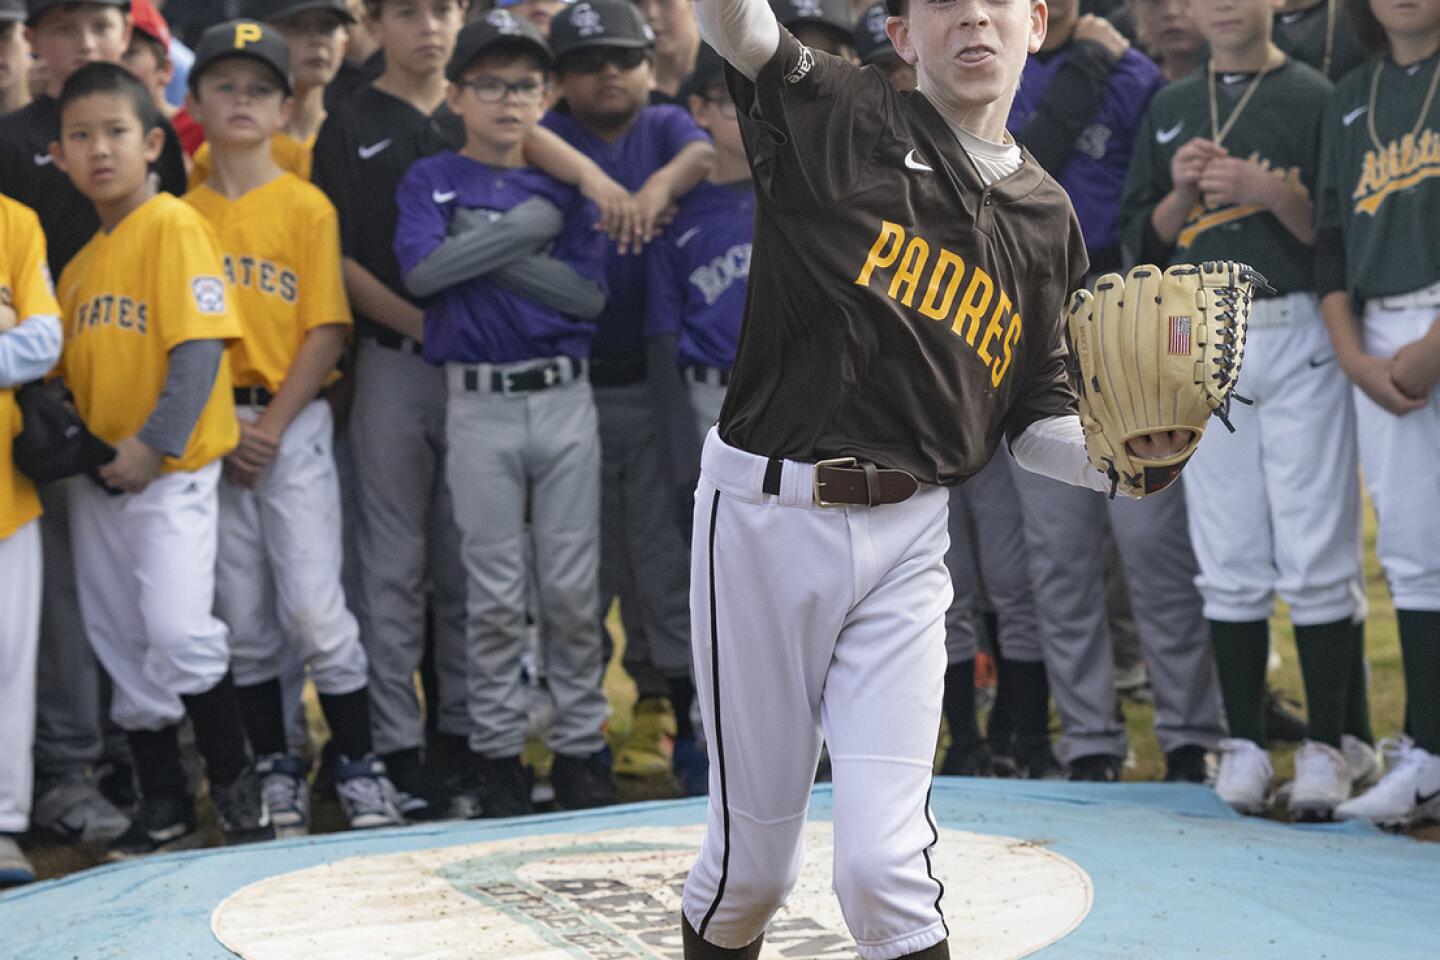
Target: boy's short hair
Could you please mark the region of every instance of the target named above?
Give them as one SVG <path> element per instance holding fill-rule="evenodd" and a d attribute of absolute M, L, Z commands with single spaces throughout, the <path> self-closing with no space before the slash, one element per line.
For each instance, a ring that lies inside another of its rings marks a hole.
<path fill-rule="evenodd" d="M 45 15 L 55 9 L 68 6 L 97 6 L 117 8 L 122 15 L 129 13 L 131 5 L 130 0 L 28 0 L 26 25 L 33 29 Z"/>
<path fill-rule="evenodd" d="M 62 117 L 67 106 L 75 100 L 94 95 L 105 94 L 118 96 L 130 100 L 145 133 L 161 127 L 163 118 L 148 89 L 132 74 L 122 66 L 105 62 L 95 62 L 86 65 L 75 72 L 65 81 L 58 99 L 58 110 Z"/>
<path fill-rule="evenodd" d="M 1341 0 L 1342 4 L 1348 7 L 1357 39 L 1361 46 L 1371 53 L 1383 53 L 1389 50 L 1389 39 L 1384 29 L 1371 9 L 1369 0 Z"/>

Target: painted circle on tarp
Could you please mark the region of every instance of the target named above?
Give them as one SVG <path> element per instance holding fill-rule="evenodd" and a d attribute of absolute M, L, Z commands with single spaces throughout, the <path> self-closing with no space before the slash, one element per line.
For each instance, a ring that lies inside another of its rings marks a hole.
<path fill-rule="evenodd" d="M 700 848 L 703 825 L 666 828 L 621 829 L 578 834 L 551 834 L 393 854 L 354 857 L 257 881 L 226 898 L 212 914 L 212 932 L 225 947 L 247 960 L 379 960 L 383 958 L 481 958 L 497 960 L 672 960 L 682 956 L 678 919 L 683 881 Z M 1090 877 L 1075 862 L 1033 843 L 1012 838 L 942 829 L 932 868 L 948 891 L 942 905 L 951 931 L 951 957 L 996 960 L 1024 957 L 1064 937 L 1084 920 L 1094 900 Z M 768 931 L 761 960 L 802 957 L 818 960 L 853 960 L 856 953 L 831 886 L 832 832 L 829 822 L 807 823 L 805 866 L 796 888 Z"/>

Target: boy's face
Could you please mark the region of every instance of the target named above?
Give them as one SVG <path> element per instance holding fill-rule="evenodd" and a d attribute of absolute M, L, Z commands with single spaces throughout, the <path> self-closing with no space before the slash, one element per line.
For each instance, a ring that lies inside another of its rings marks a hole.
<path fill-rule="evenodd" d="M 106 62 L 120 64 L 130 42 L 131 26 L 128 16 L 113 6 L 79 3 L 55 8 L 44 14 L 27 35 L 34 54 L 47 64 L 51 84 L 61 84 L 76 71 L 90 62 Z"/>
<path fill-rule="evenodd" d="M 1372 13 L 1387 33 L 1408 36 L 1430 34 L 1440 29 L 1440 0 L 1369 0 Z"/>
<path fill-rule="evenodd" d="M 1274 14 L 1274 0 L 1189 0 L 1190 15 L 1200 35 L 1213 47 L 1225 50 L 1244 48 L 1269 37 Z"/>
<path fill-rule="evenodd" d="M 123 57 L 122 64 L 145 85 L 152 95 L 162 97 L 173 75 L 173 69 L 167 57 L 163 58 L 158 55 L 158 43 L 141 35 L 139 31 L 134 31 L 129 47 Z"/>
<path fill-rule="evenodd" d="M 293 83 L 298 94 L 328 85 L 334 78 L 343 60 L 348 40 L 345 22 L 335 13 L 319 9 L 306 10 L 275 25 L 289 45 Z"/>
<path fill-rule="evenodd" d="M 1079 17 L 1079 0 L 1046 0 L 1048 9 L 1048 24 L 1047 33 L 1052 36 L 1066 36 L 1071 30 Z"/>
<path fill-rule="evenodd" d="M 387 64 L 417 75 L 442 72 L 452 52 L 459 32 L 464 23 L 464 4 L 458 0 L 382 0 L 377 14 L 370 20 L 378 40 L 385 51 Z"/>
<path fill-rule="evenodd" d="M 709 133 L 719 154 L 744 155 L 744 148 L 734 102 L 728 90 L 720 83 L 709 87 L 702 96 L 691 95 L 689 103 L 690 110 L 698 125 Z"/>
<path fill-rule="evenodd" d="M 1177 59 L 1186 60 L 1198 56 L 1204 43 L 1189 12 L 1189 0 L 1131 0 L 1131 8 L 1135 17 L 1137 34 L 1142 45 L 1162 60 Z"/>
<path fill-rule="evenodd" d="M 30 50 L 25 38 L 25 32 L 20 22 L 0 22 L 0 91 L 7 91 L 18 85 L 28 83 L 28 73 L 30 62 Z"/>
<path fill-rule="evenodd" d="M 523 55 L 504 57 L 481 57 L 465 71 L 460 81 L 451 85 L 447 101 L 451 110 L 463 120 L 469 138 L 480 141 L 493 148 L 506 149 L 520 144 L 539 121 L 544 112 L 547 89 L 545 73 L 533 56 Z"/>
<path fill-rule="evenodd" d="M 264 64 L 249 58 L 232 57 L 214 63 L 204 70 L 189 101 L 191 115 L 205 128 L 206 139 L 222 145 L 245 146 L 266 141 L 289 120 L 290 102 L 274 70 Z"/>
<path fill-rule="evenodd" d="M 567 55 L 558 74 L 561 93 L 580 122 L 602 125 L 613 125 L 626 122 L 647 105 L 653 82 L 653 68 L 648 52 L 642 49 L 599 46 L 581 49 Z"/>
<path fill-rule="evenodd" d="M 656 56 L 661 59 L 676 57 L 695 48 L 699 41 L 698 29 L 691 0 L 638 0 L 637 5 L 654 31 Z"/>
<path fill-rule="evenodd" d="M 145 132 L 132 100 L 121 93 L 96 93 L 71 101 L 62 112 L 59 141 L 51 147 L 57 166 L 67 174 L 80 192 L 97 205 L 110 204 L 123 201 L 143 188 L 146 182 L 149 164 L 158 159 L 164 144 L 163 131 L 158 128 Z"/>
<path fill-rule="evenodd" d="M 1046 35 L 1048 11 L 1045 0 L 909 0 L 905 17 L 888 20 L 887 29 L 901 57 L 916 67 L 918 87 L 961 109 L 985 108 L 1013 97 L 1028 56 L 1039 50 Z"/>

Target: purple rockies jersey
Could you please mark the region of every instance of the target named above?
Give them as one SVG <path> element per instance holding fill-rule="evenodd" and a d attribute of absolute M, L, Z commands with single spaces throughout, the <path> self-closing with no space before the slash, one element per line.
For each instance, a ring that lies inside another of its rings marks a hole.
<path fill-rule="evenodd" d="M 565 227 L 546 253 L 603 287 L 605 254 L 602 235 L 594 228 L 599 213 L 572 188 L 535 169 L 497 169 L 449 151 L 415 162 L 397 189 L 398 220 L 394 245 L 403 276 L 443 243 L 456 209 L 482 210 L 499 216 L 537 195 L 555 205 L 565 215 Z M 588 357 L 595 327 L 592 322 L 574 318 L 480 277 L 458 284 L 424 301 L 424 356 L 430 363 L 509 363 L 555 356 Z"/>
<path fill-rule="evenodd" d="M 1116 247 L 1120 240 L 1118 223 L 1121 198 L 1137 132 L 1152 96 L 1166 83 L 1161 72 L 1151 59 L 1130 47 L 1113 67 L 1105 94 L 1093 120 L 1075 144 L 1073 152 L 1062 170 L 1050 171 L 1069 195 L 1082 228 L 1087 248 L 1092 253 Z M 1009 129 L 1021 129 L 1034 115 L 1071 48 L 1069 44 L 1052 53 L 1033 56 L 1028 61 L 1009 116 Z"/>
<path fill-rule="evenodd" d="M 755 214 L 755 193 L 751 181 L 728 185 L 701 184 L 682 200 L 677 216 L 664 235 L 647 248 L 647 335 L 677 333 L 677 358 L 682 365 L 701 365 L 729 370 L 733 363 L 746 301 Z"/>
<path fill-rule="evenodd" d="M 674 106 L 651 106 L 642 110 L 631 129 L 613 143 L 594 135 L 563 110 L 550 111 L 542 123 L 597 163 L 611 177 L 631 192 L 638 190 L 653 173 L 671 161 L 688 143 L 709 139 L 686 111 Z M 607 251 L 608 306 L 599 320 L 592 353 L 598 357 L 636 356 L 644 352 L 644 320 L 646 305 L 644 256 L 636 255 L 619 256 L 612 241 Z"/>

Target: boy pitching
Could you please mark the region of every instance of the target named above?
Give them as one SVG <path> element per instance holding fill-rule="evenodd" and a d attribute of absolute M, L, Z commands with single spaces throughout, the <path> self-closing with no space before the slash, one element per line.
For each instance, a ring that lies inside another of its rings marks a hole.
<path fill-rule="evenodd" d="M 83 482 L 69 485 L 71 529 L 80 602 L 92 648 L 114 682 L 111 717 L 127 734 L 143 798 L 130 829 L 110 847 L 114 857 L 134 856 L 177 845 L 195 833 L 196 817 L 179 755 L 178 724 L 188 714 L 211 783 L 210 794 L 228 839 L 240 841 L 274 836 L 258 777 L 249 764 L 245 735 L 230 674 L 227 627 L 213 616 L 220 460 L 234 448 L 239 436 L 223 349 L 241 335 L 214 232 L 197 211 L 169 194 L 157 193 L 147 169 L 164 147 L 162 121 L 146 88 L 122 67 L 97 63 L 83 67 L 67 80 L 57 103 L 62 121 L 53 159 L 94 207 L 102 227 L 60 276 L 59 297 L 68 328 L 60 370 L 89 429 L 116 449 L 115 459 L 99 471 L 106 486 Z"/>
<path fill-rule="evenodd" d="M 1083 284 L 1087 265 L 1080 228 L 1061 189 L 1005 134 L 1005 121 L 1026 59 L 1045 39 L 1046 7 L 1042 0 L 891 3 L 888 31 L 899 54 L 917 67 L 918 92 L 895 92 L 881 74 L 806 48 L 780 27 L 764 0 L 699 0 L 701 33 L 734 67 L 728 75 L 756 178 L 757 213 L 748 310 L 720 424 L 707 438 L 696 501 L 691 586 L 694 660 L 711 761 L 709 824 L 701 854 L 684 887 L 683 926 L 687 958 L 756 957 L 768 922 L 799 874 L 802 832 L 823 726 L 834 768 L 835 889 L 863 960 L 948 956 L 941 886 L 928 867 L 938 833 L 927 804 L 945 671 L 944 617 L 952 592 L 945 566 L 948 486 L 977 473 L 1007 438 L 1021 466 L 1100 491 L 1105 479 L 1089 466 L 1066 372 L 1060 320 L 1067 292 Z M 1156 437 L 1144 445 L 1173 451 L 1173 437 Z"/>
<path fill-rule="evenodd" d="M 184 197 L 216 229 L 245 336 L 227 347 L 240 433 L 238 447 L 227 456 L 220 491 L 220 525 L 215 610 L 231 627 L 231 653 L 237 693 L 276 829 L 286 836 L 307 833 L 310 809 L 305 760 L 287 751 L 280 674 L 287 649 L 298 653 L 310 669 L 336 752 L 335 786 L 349 824 L 356 829 L 400 824 L 394 789 L 372 749 L 366 657 L 341 587 L 341 517 L 330 408 L 319 392 L 331 378 L 352 326 L 339 266 L 339 239 L 334 208 L 316 187 L 279 168 L 270 142 L 291 108 L 288 46 L 275 28 L 245 20 L 214 26 L 202 36 L 190 76 L 190 111 L 205 127 L 216 165 L 206 181 Z"/>

